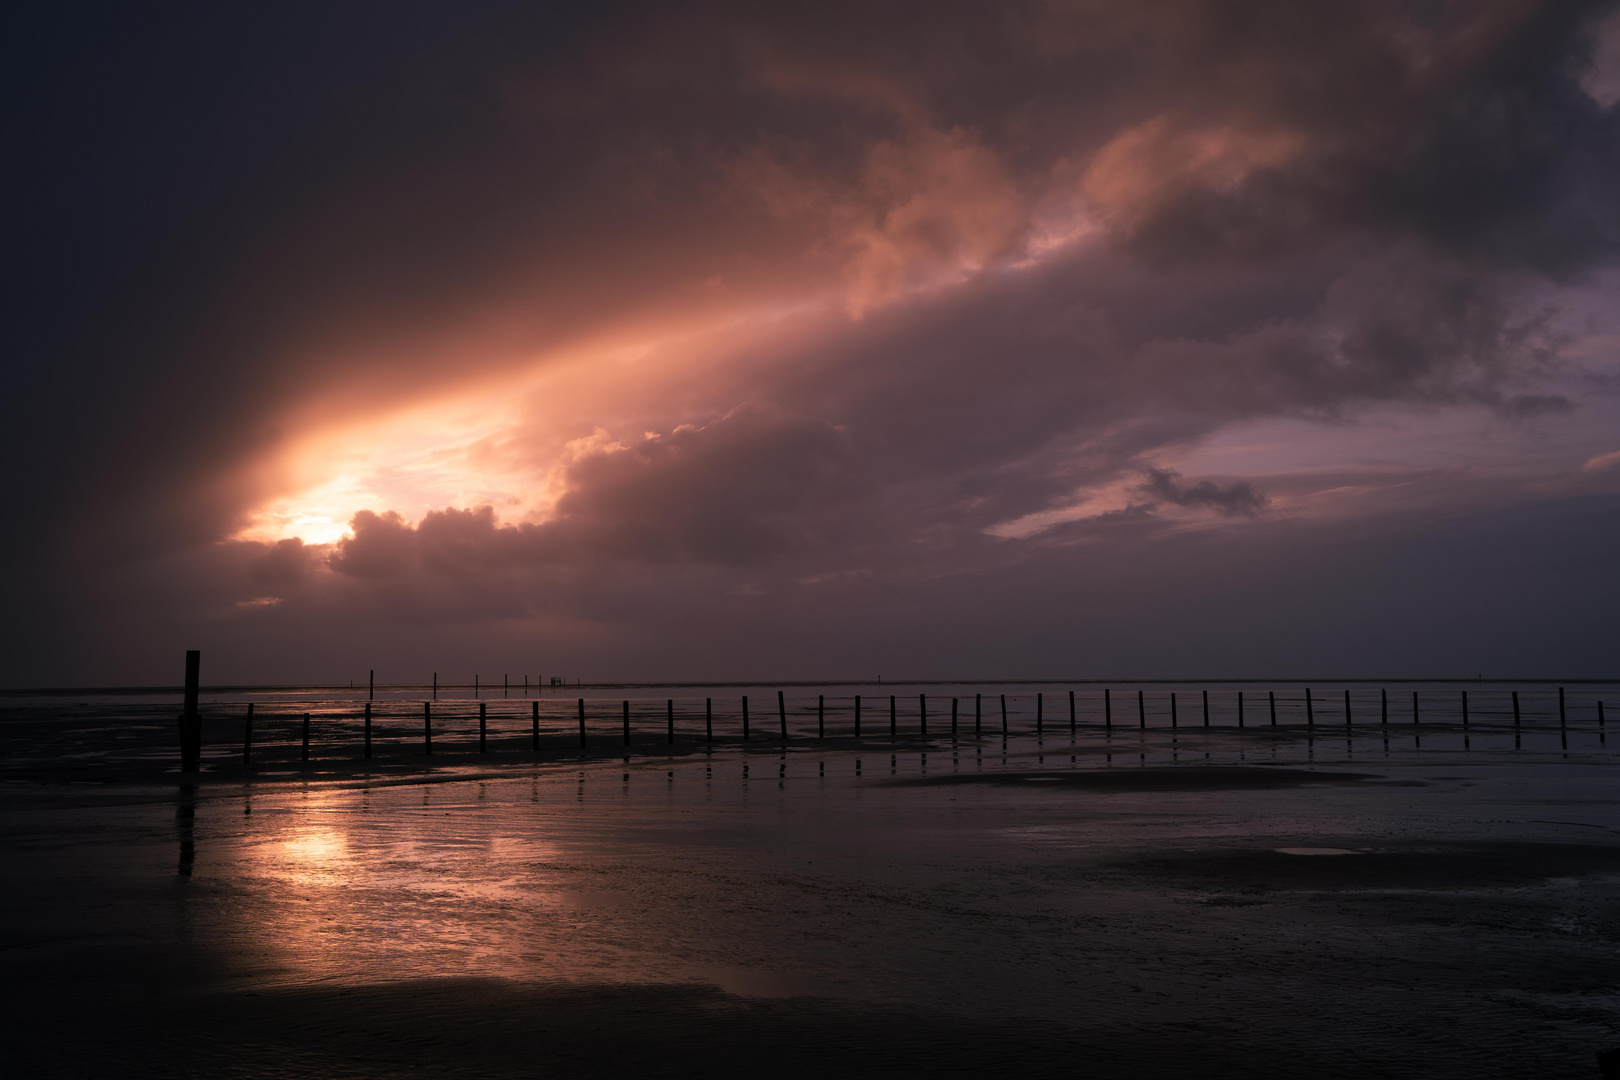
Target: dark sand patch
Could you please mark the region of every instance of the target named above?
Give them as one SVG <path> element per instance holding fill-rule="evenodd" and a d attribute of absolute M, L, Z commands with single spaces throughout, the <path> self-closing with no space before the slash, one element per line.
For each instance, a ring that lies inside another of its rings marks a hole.
<path fill-rule="evenodd" d="M 1288 768 L 1196 765 L 1188 766 L 1145 767 L 1075 771 L 1007 771 L 947 775 L 879 781 L 885 785 L 918 786 L 989 785 L 999 787 L 1025 787 L 1044 791 L 1075 790 L 1094 792 L 1146 792 L 1255 790 L 1326 786 L 1360 786 L 1383 779 L 1375 774 Z"/>
<path fill-rule="evenodd" d="M 1276 850 L 1235 850 L 1162 855 L 1113 864 L 1135 873 L 1197 887 L 1326 890 L 1388 889 L 1429 891 L 1521 886 L 1548 879 L 1620 873 L 1620 845 L 1516 842 L 1481 842 L 1465 844 L 1416 846 L 1398 850 L 1379 848 L 1331 858 L 1303 858 Z"/>

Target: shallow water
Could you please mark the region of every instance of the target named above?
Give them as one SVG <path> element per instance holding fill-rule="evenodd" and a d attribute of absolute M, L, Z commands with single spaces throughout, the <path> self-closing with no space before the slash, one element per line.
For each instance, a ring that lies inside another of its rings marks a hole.
<path fill-rule="evenodd" d="M 1585 718 L 1561 731 L 1542 708 L 1520 728 L 1472 700 L 1468 732 L 1440 713 L 1413 732 L 1356 722 L 1346 731 L 1225 727 L 1129 728 L 1068 727 L 1066 694 L 1054 730 L 969 737 L 911 731 L 889 741 L 886 695 L 872 735 L 814 740 L 814 713 L 799 712 L 793 741 L 659 742 L 654 698 L 628 752 L 614 742 L 609 699 L 601 743 L 581 753 L 559 729 L 533 754 L 521 728 L 488 754 L 447 735 L 431 763 L 405 741 L 366 763 L 347 734 L 333 731 L 309 765 L 273 743 L 246 769 L 226 742 L 198 782 L 181 787 L 164 713 L 131 718 L 126 700 L 21 705 L 4 724 L 4 981 L 26 1075 L 99 1076 L 823 1075 L 827 1072 L 1124 1077 L 1597 1076 L 1592 1054 L 1620 1043 L 1620 792 L 1607 742 Z"/>

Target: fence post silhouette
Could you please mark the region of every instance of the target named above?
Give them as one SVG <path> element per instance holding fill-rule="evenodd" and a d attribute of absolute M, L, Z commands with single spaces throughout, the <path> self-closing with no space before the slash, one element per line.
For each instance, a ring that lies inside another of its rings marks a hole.
<path fill-rule="evenodd" d="M 579 746 L 584 749 L 587 745 L 585 702 L 583 698 L 577 698 L 578 730 Z"/>
<path fill-rule="evenodd" d="M 1070 721 L 1071 737 L 1075 735 L 1077 722 L 1076 717 L 1075 692 L 1071 689 L 1068 693 L 1069 703 L 1069 717 Z"/>
<path fill-rule="evenodd" d="M 196 772 L 200 769 L 201 724 L 198 700 L 200 691 L 200 650 L 187 650 L 185 656 L 185 673 L 182 712 L 179 719 L 179 729 L 182 772 Z"/>
<path fill-rule="evenodd" d="M 862 703 L 860 694 L 854 695 L 854 713 L 853 717 L 854 731 L 854 737 L 861 737 L 861 722 L 862 718 L 861 709 Z"/>
<path fill-rule="evenodd" d="M 896 696 L 891 694 L 889 705 L 889 733 L 892 739 L 896 737 L 897 731 Z"/>
<path fill-rule="evenodd" d="M 1203 726 L 1207 728 L 1210 724 L 1209 702 L 1208 691 L 1203 689 L 1202 694 L 1202 712 Z"/>
<path fill-rule="evenodd" d="M 1237 691 L 1237 726 L 1242 729 L 1245 725 L 1244 708 L 1244 694 L 1242 690 Z"/>
<path fill-rule="evenodd" d="M 750 726 L 748 708 L 748 699 L 745 694 L 741 699 L 742 727 L 742 733 L 743 741 L 748 741 L 750 737 Z"/>
<path fill-rule="evenodd" d="M 1037 692 L 1037 734 L 1038 738 L 1043 735 L 1044 717 L 1043 693 Z"/>
<path fill-rule="evenodd" d="M 825 738 L 824 724 L 825 714 L 825 710 L 824 695 L 818 695 L 818 740 Z"/>
<path fill-rule="evenodd" d="M 1139 729 L 1145 729 L 1145 705 L 1144 692 L 1139 689 L 1138 696 Z"/>
<path fill-rule="evenodd" d="M 673 699 L 667 699 L 666 706 L 667 732 L 667 743 L 671 744 L 675 743 L 674 713 L 673 708 Z"/>
<path fill-rule="evenodd" d="M 1388 710 L 1387 689 L 1381 689 L 1381 717 L 1380 721 L 1381 725 L 1387 725 L 1388 721 Z"/>
<path fill-rule="evenodd" d="M 1268 691 L 1268 705 L 1270 721 L 1270 726 L 1277 726 L 1277 721 L 1274 691 Z"/>
<path fill-rule="evenodd" d="M 624 700 L 622 704 L 622 741 L 625 746 L 630 745 L 630 713 L 628 700 Z"/>
<path fill-rule="evenodd" d="M 783 691 L 777 690 L 779 718 L 779 726 L 780 738 L 785 741 L 788 737 L 785 713 L 785 700 Z"/>
<path fill-rule="evenodd" d="M 1314 726 L 1314 714 L 1312 690 L 1307 686 L 1305 700 L 1307 712 L 1307 722 L 1308 726 Z"/>
<path fill-rule="evenodd" d="M 713 735 L 712 698 L 705 697 L 705 736 L 706 742 L 713 743 Z"/>
<path fill-rule="evenodd" d="M 1414 725 L 1420 725 L 1420 712 L 1418 691 L 1414 690 L 1412 693 L 1412 707 L 1413 721 Z"/>
<path fill-rule="evenodd" d="M 1170 702 L 1172 726 L 1173 730 L 1178 727 L 1177 700 L 1176 692 L 1172 691 L 1170 694 Z"/>
<path fill-rule="evenodd" d="M 923 739 L 927 737 L 927 727 L 926 694 L 919 694 L 919 715 L 920 735 Z"/>
<path fill-rule="evenodd" d="M 982 719 L 982 694 L 976 692 L 975 697 L 975 723 L 974 730 L 975 736 L 981 735 L 982 729 L 981 723 Z"/>
<path fill-rule="evenodd" d="M 1105 731 L 1111 733 L 1111 690 L 1106 687 L 1104 692 L 1105 716 Z"/>
<path fill-rule="evenodd" d="M 1345 723 L 1347 727 L 1352 726 L 1352 717 L 1350 691 L 1346 688 L 1343 693 L 1344 697 L 1344 705 Z"/>
<path fill-rule="evenodd" d="M 958 701 L 957 697 L 953 696 L 951 710 L 951 734 L 954 740 L 958 733 Z"/>
<path fill-rule="evenodd" d="M 1006 695 L 1001 693 L 1000 697 L 1001 719 L 1001 727 L 1004 740 L 1008 734 L 1008 720 L 1006 704 Z"/>

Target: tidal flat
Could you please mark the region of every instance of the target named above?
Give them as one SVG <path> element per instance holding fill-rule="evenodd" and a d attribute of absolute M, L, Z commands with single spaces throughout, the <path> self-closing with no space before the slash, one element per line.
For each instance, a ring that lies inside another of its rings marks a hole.
<path fill-rule="evenodd" d="M 446 739 L 433 761 L 400 753 L 368 761 L 329 745 L 309 763 L 267 750 L 256 768 L 234 761 L 226 738 L 197 778 L 173 771 L 166 725 L 78 705 L 27 703 L 3 718 L 3 1010 L 17 1075 L 49 1077 L 745 1076 L 1434 1077 L 1598 1076 L 1594 1054 L 1620 1046 L 1620 776 L 1595 730 L 1513 732 L 1488 715 L 1465 733 L 1447 716 L 1413 730 L 1177 727 L 988 732 L 875 733 L 726 743 L 545 748 L 481 754 Z"/>

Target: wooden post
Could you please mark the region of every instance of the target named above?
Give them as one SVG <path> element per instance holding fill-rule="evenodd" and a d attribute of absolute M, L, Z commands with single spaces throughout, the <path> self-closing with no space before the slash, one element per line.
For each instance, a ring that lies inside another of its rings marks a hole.
<path fill-rule="evenodd" d="M 1412 705 L 1413 721 L 1414 725 L 1420 724 L 1420 715 L 1418 691 L 1414 690 L 1412 693 Z"/>
<path fill-rule="evenodd" d="M 540 735 L 538 709 L 538 700 L 531 701 L 532 741 L 532 748 L 533 752 L 538 753 L 540 748 Z"/>
<path fill-rule="evenodd" d="M 1352 715 L 1350 695 L 1350 691 L 1346 688 L 1343 693 L 1344 695 L 1344 705 L 1345 723 L 1347 727 L 1352 726 Z"/>
<path fill-rule="evenodd" d="M 1518 691 L 1512 691 L 1512 700 L 1515 729 L 1519 729 L 1521 722 L 1521 717 Z"/>
<path fill-rule="evenodd" d="M 475 674 L 475 699 L 480 698 L 480 693 L 479 676 Z"/>
<path fill-rule="evenodd" d="M 1387 725 L 1388 721 L 1388 708 L 1387 689 L 1381 689 L 1381 725 Z"/>
<path fill-rule="evenodd" d="M 1139 728 L 1145 729 L 1145 707 L 1144 692 L 1139 689 L 1138 696 Z"/>
<path fill-rule="evenodd" d="M 1268 691 L 1268 705 L 1270 720 L 1270 726 L 1277 726 L 1277 721 L 1274 691 Z"/>
<path fill-rule="evenodd" d="M 1105 687 L 1105 731 L 1111 732 L 1111 690 Z"/>
<path fill-rule="evenodd" d="M 1006 704 L 1006 697 L 1003 693 L 1000 697 L 1001 719 L 1001 727 L 1004 740 L 1008 734 L 1008 722 Z"/>
<path fill-rule="evenodd" d="M 310 736 L 311 716 L 307 712 L 303 714 L 302 727 L 302 737 L 301 760 L 308 761 L 310 757 Z"/>
<path fill-rule="evenodd" d="M 705 697 L 705 737 L 707 742 L 713 743 L 712 716 L 712 698 Z"/>
<path fill-rule="evenodd" d="M 530 696 L 529 687 L 529 680 L 526 674 L 524 676 L 524 697 L 526 698 Z"/>
<path fill-rule="evenodd" d="M 363 756 L 368 759 L 372 756 L 372 704 L 369 700 L 364 707 L 364 745 Z"/>
<path fill-rule="evenodd" d="M 630 745 L 630 713 L 628 700 L 624 700 L 622 704 L 622 741 L 625 746 Z"/>
<path fill-rule="evenodd" d="M 750 728 L 748 708 L 748 700 L 745 694 L 741 699 L 742 721 L 742 735 L 744 741 L 748 741 L 750 737 Z"/>
<path fill-rule="evenodd" d="M 369 669 L 368 674 L 368 701 L 374 700 L 374 669 Z"/>
<path fill-rule="evenodd" d="M 1203 727 L 1210 727 L 1210 720 L 1208 690 L 1202 691 L 1202 711 Z"/>
<path fill-rule="evenodd" d="M 1177 696 L 1175 691 L 1170 692 L 1170 700 L 1172 724 L 1173 729 L 1178 727 L 1177 702 Z"/>
<path fill-rule="evenodd" d="M 666 706 L 667 743 L 672 745 L 675 741 L 674 715 L 673 706 L 673 699 L 666 699 Z"/>
<path fill-rule="evenodd" d="M 487 722 L 486 703 L 480 702 L 479 709 L 479 753 L 485 753 L 487 748 Z"/>
<path fill-rule="evenodd" d="M 505 673 L 503 673 L 503 691 L 502 695 L 504 699 L 508 696 L 509 686 L 509 676 Z"/>
<path fill-rule="evenodd" d="M 1566 728 L 1565 693 L 1563 687 L 1558 687 L 1558 693 L 1559 715 L 1561 731 Z"/>
<path fill-rule="evenodd" d="M 1037 692 L 1037 732 L 1038 738 L 1043 735 L 1044 719 L 1043 693 Z"/>
<path fill-rule="evenodd" d="M 1464 728 L 1468 728 L 1469 722 L 1468 694 L 1466 690 L 1462 690 L 1461 695 L 1462 723 Z"/>
<path fill-rule="evenodd" d="M 243 759 L 243 765 L 246 766 L 250 763 L 254 712 L 254 702 L 248 702 L 246 712 L 242 755 Z"/>
<path fill-rule="evenodd" d="M 1075 696 L 1075 692 L 1071 689 L 1068 693 L 1069 703 L 1069 712 L 1071 733 L 1071 737 L 1075 735 L 1077 722 L 1076 719 Z"/>
<path fill-rule="evenodd" d="M 854 695 L 854 737 L 861 737 L 861 695 Z"/>
<path fill-rule="evenodd" d="M 1307 686 L 1305 699 L 1307 710 L 1307 720 L 1308 726 L 1314 726 L 1314 714 L 1312 693 L 1311 689 Z"/>
<path fill-rule="evenodd" d="M 424 752 L 427 756 L 432 754 L 431 709 L 431 702 L 423 702 L 423 709 L 424 731 L 424 744 L 425 748 Z"/>
<path fill-rule="evenodd" d="M 785 741 L 788 737 L 785 713 L 785 699 L 783 691 L 778 690 L 777 694 L 778 700 L 779 722 L 779 730 L 780 738 Z"/>
<path fill-rule="evenodd" d="M 587 745 L 585 705 L 584 698 L 579 698 L 577 702 L 578 732 L 579 746 L 584 749 Z"/>
<path fill-rule="evenodd" d="M 188 650 L 185 655 L 185 675 L 182 712 L 179 722 L 179 730 L 182 772 L 197 772 L 200 768 L 201 726 L 199 707 L 200 677 L 200 650 Z"/>
<path fill-rule="evenodd" d="M 1237 726 L 1242 729 L 1245 725 L 1244 710 L 1244 693 L 1240 689 L 1237 694 Z"/>
<path fill-rule="evenodd" d="M 920 734 L 922 738 L 927 738 L 927 725 L 926 696 L 923 694 L 919 694 L 919 712 Z"/>
<path fill-rule="evenodd" d="M 437 700 L 437 673 L 434 671 L 432 681 L 432 700 Z"/>
<path fill-rule="evenodd" d="M 954 740 L 958 733 L 958 701 L 957 697 L 953 696 L 951 710 L 951 734 Z"/>
<path fill-rule="evenodd" d="M 981 735 L 982 729 L 982 695 L 976 692 L 975 699 L 975 736 Z"/>
<path fill-rule="evenodd" d="M 896 695 L 890 695 L 889 724 L 891 739 L 896 738 L 897 732 Z"/>
<path fill-rule="evenodd" d="M 825 716 L 825 708 L 824 695 L 818 695 L 818 740 L 825 738 L 824 724 Z"/>

